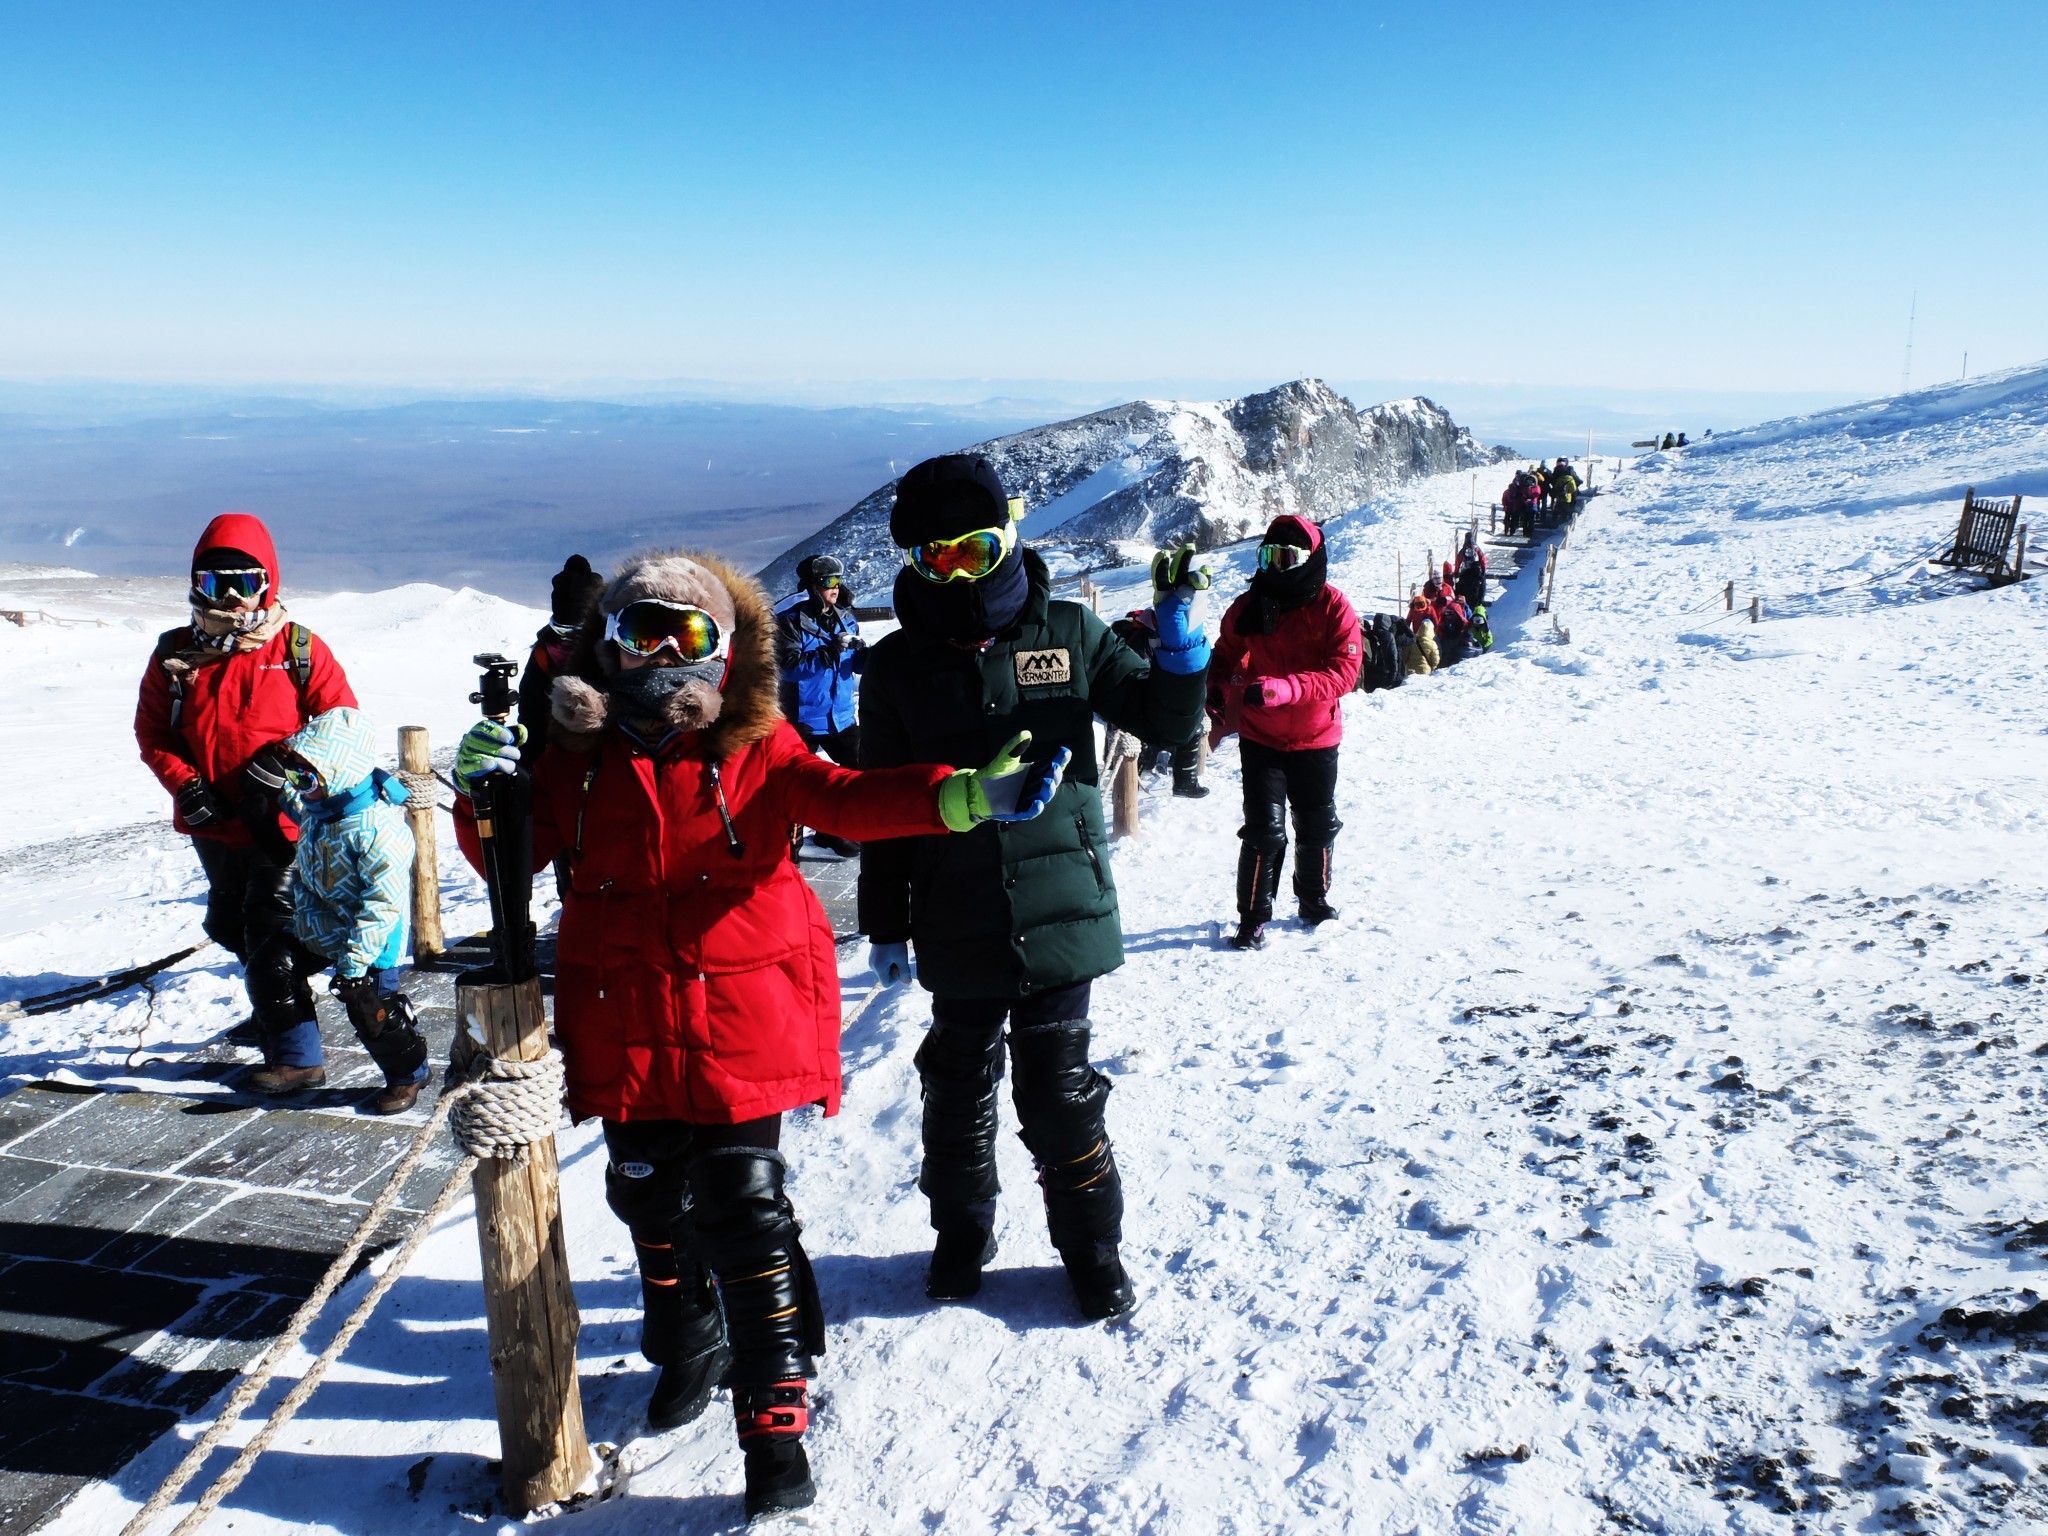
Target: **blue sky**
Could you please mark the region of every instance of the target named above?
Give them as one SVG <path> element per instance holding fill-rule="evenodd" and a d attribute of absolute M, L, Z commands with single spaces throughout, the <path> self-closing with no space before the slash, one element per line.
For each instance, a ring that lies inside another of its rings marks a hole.
<path fill-rule="evenodd" d="M 2048 357 L 2048 5 L 1057 4 L 273 4 L 13 7 L 0 34 L 0 376 L 452 383 L 688 378 L 749 381 L 1454 379 L 1651 388 L 1881 392 L 1897 387 L 1914 293 L 1918 382 Z"/>

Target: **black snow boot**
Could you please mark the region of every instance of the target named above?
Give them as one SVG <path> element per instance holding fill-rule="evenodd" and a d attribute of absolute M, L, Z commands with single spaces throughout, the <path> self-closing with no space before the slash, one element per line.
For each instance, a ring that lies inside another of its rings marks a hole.
<path fill-rule="evenodd" d="M 1262 946 L 1265 925 L 1270 922 L 1287 846 L 1285 841 L 1246 841 L 1241 846 L 1237 878 L 1238 933 L 1231 940 L 1233 948 L 1250 949 Z"/>
<path fill-rule="evenodd" d="M 1175 768 L 1172 792 L 1175 797 L 1197 799 L 1206 797 L 1210 792 L 1209 788 L 1202 784 L 1196 771 Z"/>
<path fill-rule="evenodd" d="M 1338 917 L 1338 910 L 1327 900 L 1331 884 L 1333 847 L 1329 844 L 1313 845 L 1304 842 L 1297 847 L 1294 876 L 1294 888 L 1301 920 L 1311 927 Z"/>
<path fill-rule="evenodd" d="M 677 1255 L 672 1245 L 635 1242 L 641 1271 L 643 1307 L 640 1351 L 660 1371 L 646 1411 L 650 1425 L 659 1430 L 673 1429 L 700 1416 L 729 1364 L 725 1325 L 716 1291 L 702 1265 L 691 1264 L 691 1275 L 678 1277 Z"/>
<path fill-rule="evenodd" d="M 648 1326 L 643 1327 L 643 1353 L 657 1330 L 652 1324 L 658 1306 L 665 1314 L 660 1330 L 662 1353 L 659 1376 L 647 1407 L 648 1422 L 656 1429 L 665 1431 L 693 1421 L 701 1415 L 730 1363 L 724 1323 L 715 1292 L 706 1280 L 691 1288 L 696 1294 L 685 1295 L 682 1283 L 666 1288 L 667 1295 L 659 1298 L 649 1294 L 658 1288 L 642 1283 Z"/>
<path fill-rule="evenodd" d="M 1123 1316 L 1135 1306 L 1134 1289 L 1114 1247 L 1062 1254 L 1080 1313 L 1089 1321 L 1104 1321 Z"/>
<path fill-rule="evenodd" d="M 940 1231 L 937 1236 L 926 1282 L 927 1297 L 937 1301 L 963 1301 L 976 1296 L 981 1288 L 983 1270 L 995 1257 L 998 1248 L 993 1233 L 973 1227 Z"/>
<path fill-rule="evenodd" d="M 734 1398 L 737 1434 L 745 1459 L 745 1515 L 749 1522 L 811 1506 L 817 1495 L 802 1440 L 808 1424 L 807 1381 L 796 1377 L 767 1387 L 738 1389 Z"/>

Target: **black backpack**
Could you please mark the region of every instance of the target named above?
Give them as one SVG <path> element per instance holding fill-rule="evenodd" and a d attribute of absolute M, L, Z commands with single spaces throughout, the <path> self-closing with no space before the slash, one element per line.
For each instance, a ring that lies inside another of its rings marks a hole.
<path fill-rule="evenodd" d="M 1401 653 L 1406 627 L 1402 620 L 1383 614 L 1375 614 L 1370 623 L 1370 657 L 1366 669 L 1368 676 L 1361 685 L 1368 690 L 1400 686 L 1403 680 Z"/>

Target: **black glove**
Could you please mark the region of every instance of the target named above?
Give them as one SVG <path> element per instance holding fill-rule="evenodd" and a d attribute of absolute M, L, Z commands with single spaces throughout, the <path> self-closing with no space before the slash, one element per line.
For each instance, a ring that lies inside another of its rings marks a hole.
<path fill-rule="evenodd" d="M 372 969 L 359 976 L 337 978 L 334 989 L 358 1035 L 366 1041 L 373 1040 L 382 1033 L 390 1018 L 390 1009 L 381 991 L 379 971 Z"/>
<path fill-rule="evenodd" d="M 1247 685 L 1244 696 L 1246 704 L 1252 707 L 1263 707 L 1265 703 L 1264 686 L 1259 682 L 1254 682 Z"/>
<path fill-rule="evenodd" d="M 214 796 L 211 787 L 203 778 L 196 776 L 189 780 L 177 791 L 175 799 L 176 809 L 187 825 L 191 827 L 203 826 L 217 819 L 221 814 L 221 808 Z"/>
<path fill-rule="evenodd" d="M 275 744 L 259 749 L 249 760 L 244 769 L 244 776 L 251 793 L 260 796 L 275 796 L 285 785 L 287 778 L 283 757 Z"/>

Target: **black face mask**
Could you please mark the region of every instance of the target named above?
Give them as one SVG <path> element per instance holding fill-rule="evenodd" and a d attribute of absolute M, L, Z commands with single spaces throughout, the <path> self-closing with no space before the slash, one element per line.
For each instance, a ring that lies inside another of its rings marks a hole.
<path fill-rule="evenodd" d="M 646 666 L 629 671 L 622 670 L 609 683 L 609 692 L 631 716 L 654 720 L 665 718 L 668 700 L 689 681 L 703 681 L 717 687 L 725 671 L 723 659 L 687 666 Z"/>
<path fill-rule="evenodd" d="M 981 644 L 1014 625 L 1029 598 L 1029 583 L 1021 552 L 1014 549 L 995 570 L 979 581 L 956 580 L 944 583 L 932 582 L 908 567 L 898 574 L 894 589 L 895 610 L 901 623 L 908 631 L 958 643 Z"/>
<path fill-rule="evenodd" d="M 1242 623 L 1243 632 L 1249 634 L 1272 634 L 1279 614 L 1300 608 L 1313 599 L 1324 587 L 1327 577 L 1327 544 L 1319 543 L 1308 559 L 1288 569 L 1260 569 L 1254 573 L 1250 586 L 1251 603 Z"/>

